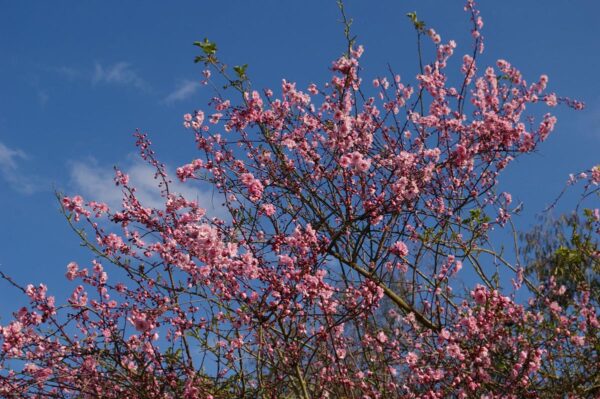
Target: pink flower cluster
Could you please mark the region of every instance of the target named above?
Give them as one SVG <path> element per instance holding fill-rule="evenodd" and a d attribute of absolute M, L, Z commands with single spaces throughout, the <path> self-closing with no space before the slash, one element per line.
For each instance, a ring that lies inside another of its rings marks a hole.
<path fill-rule="evenodd" d="M 473 1 L 468 1 L 473 47 L 452 76 L 450 59 L 458 47 L 431 28 L 416 30 L 432 39 L 432 57 L 411 85 L 393 73 L 364 85 L 359 60 L 365 49 L 354 45 L 331 65 L 332 77 L 322 85 L 312 84 L 303 92 L 297 84 L 283 79 L 278 95 L 273 90 L 253 91 L 246 79 L 231 80 L 227 66 L 219 61 L 214 43 L 197 42 L 206 57 L 205 79 L 221 79 L 242 94 L 238 100 L 217 96 L 210 102 L 211 110 L 184 114 L 183 125 L 192 131 L 200 155 L 177 169 L 176 176 L 184 185 L 197 178 L 209 183 L 227 215 L 221 220 L 194 200 L 174 193 L 165 166 L 157 160 L 146 134 L 135 133 L 141 157 L 154 168 L 164 205 L 149 208 L 125 174 L 117 170 L 115 181 L 124 194 L 119 210 L 75 196 L 62 198 L 63 210 L 80 238 L 94 256 L 88 268 L 69 262 L 65 277 L 76 284 L 65 304 L 57 306 L 44 285 L 20 287 L 30 302 L 0 329 L 0 397 L 204 398 L 221 399 L 240 398 L 537 398 L 568 394 L 586 397 L 598 372 L 598 298 L 584 286 L 571 297 L 552 280 L 539 288 L 529 281 L 520 264 L 513 266 L 490 243 L 490 230 L 503 227 L 512 215 L 510 193 L 497 194 L 498 175 L 518 156 L 534 151 L 555 127 L 556 117 L 543 113 L 538 123 L 526 113 L 530 104 L 580 106 L 548 91 L 546 75 L 528 85 L 519 70 L 503 59 L 486 69 L 478 66 L 478 54 L 483 51 L 482 20 Z M 522 305 L 499 288 L 489 270 L 505 268 L 533 299 Z M 585 180 L 587 197 L 600 182 L 600 169 L 596 167 L 572 180 Z"/>

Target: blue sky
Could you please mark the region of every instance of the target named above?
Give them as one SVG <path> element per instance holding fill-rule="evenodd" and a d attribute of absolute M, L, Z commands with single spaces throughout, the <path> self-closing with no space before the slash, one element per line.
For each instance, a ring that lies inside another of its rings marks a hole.
<path fill-rule="evenodd" d="M 0 0 L 0 268 L 22 282 L 47 282 L 53 291 L 65 290 L 63 276 L 67 262 L 76 260 L 84 264 L 90 259 L 61 216 L 53 192 L 83 193 L 86 197 L 116 202 L 118 192 L 111 186 L 112 168 L 116 164 L 129 171 L 142 187 L 142 194 L 149 202 L 156 201 L 148 171 L 136 158 L 132 132 L 137 128 L 149 133 L 160 158 L 172 168 L 189 161 L 194 153 L 193 138 L 181 125 L 183 113 L 204 107 L 212 92 L 199 84 L 202 69 L 192 62 L 196 50 L 190 43 L 207 37 L 218 43 L 221 58 L 232 65 L 247 63 L 255 87 L 277 87 L 283 77 L 304 87 L 312 82 L 320 83 L 328 79 L 328 66 L 345 48 L 335 0 L 269 1 L 209 1 L 145 2 L 101 1 L 21 2 Z M 508 169 L 501 185 L 525 204 L 525 214 L 517 223 L 524 226 L 559 193 L 569 173 L 580 171 L 600 162 L 600 86 L 597 74 L 600 63 L 599 27 L 600 3 L 596 0 L 574 1 L 487 1 L 481 6 L 487 41 L 483 62 L 491 65 L 497 58 L 507 58 L 531 80 L 546 72 L 550 77 L 550 90 L 587 102 L 586 111 L 555 110 L 559 120 L 556 131 L 537 153 L 518 161 Z M 414 10 L 446 40 L 455 39 L 459 44 L 457 56 L 469 50 L 467 15 L 462 11 L 463 1 L 431 0 L 347 1 L 348 14 L 354 18 L 354 32 L 366 50 L 363 60 L 365 79 L 384 74 L 389 62 L 405 81 L 412 81 L 417 68 L 414 33 L 405 14 Z M 0 314 L 6 314 L 19 302 L 6 283 L 0 282 Z M 209 202 L 209 192 L 189 192 Z"/>

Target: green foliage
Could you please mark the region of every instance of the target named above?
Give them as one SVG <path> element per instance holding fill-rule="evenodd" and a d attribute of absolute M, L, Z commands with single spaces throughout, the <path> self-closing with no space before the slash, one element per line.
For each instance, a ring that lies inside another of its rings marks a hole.
<path fill-rule="evenodd" d="M 422 32 L 424 31 L 426 25 L 424 21 L 418 20 L 417 13 L 415 12 L 410 12 L 405 15 L 411 20 L 411 21 L 417 31 Z"/>
<path fill-rule="evenodd" d="M 591 210 L 585 209 L 582 217 L 574 213 L 570 215 L 563 215 L 557 218 L 547 216 L 529 232 L 521 235 L 521 240 L 524 244 L 525 272 L 527 276 L 532 276 L 542 283 L 553 276 L 559 285 L 564 285 L 567 290 L 565 298 L 571 298 L 582 286 L 589 287 L 591 294 L 596 300 L 600 298 L 600 261 L 598 257 L 599 243 L 595 235 L 593 214 Z"/>
<path fill-rule="evenodd" d="M 489 223 L 491 220 L 482 210 L 481 208 L 475 208 L 470 210 L 469 211 L 469 217 L 463 220 L 462 223 L 465 225 L 473 227 L 478 226 L 485 223 Z"/>
<path fill-rule="evenodd" d="M 244 64 L 240 66 L 234 66 L 233 69 L 236 74 L 240 80 L 244 80 L 247 78 L 246 73 L 246 69 L 247 71 L 248 64 Z"/>
<path fill-rule="evenodd" d="M 194 42 L 193 45 L 199 47 L 203 51 L 204 55 L 196 56 L 194 60 L 195 63 L 202 62 L 209 62 L 215 60 L 215 56 L 217 51 L 217 47 L 216 43 L 212 42 L 205 38 L 203 42 L 197 41 Z"/>

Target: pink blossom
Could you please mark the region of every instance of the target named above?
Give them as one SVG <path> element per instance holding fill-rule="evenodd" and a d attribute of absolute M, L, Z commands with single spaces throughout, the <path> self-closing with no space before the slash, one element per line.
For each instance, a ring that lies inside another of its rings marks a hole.
<path fill-rule="evenodd" d="M 275 206 L 272 204 L 263 204 L 262 206 L 261 204 L 261 209 L 265 215 L 270 217 L 274 215 L 276 211 Z"/>
<path fill-rule="evenodd" d="M 559 313 L 562 309 L 559 304 L 555 301 L 552 301 L 549 306 L 550 310 L 556 313 Z"/>
<path fill-rule="evenodd" d="M 487 294 L 486 289 L 482 286 L 478 285 L 474 291 L 471 291 L 471 295 L 477 304 L 482 305 L 486 303 L 487 299 Z"/>
<path fill-rule="evenodd" d="M 132 316 L 128 319 L 133 325 L 137 331 L 142 332 L 146 332 L 154 328 L 152 323 L 150 322 L 145 314 L 140 312 L 133 312 Z"/>
<path fill-rule="evenodd" d="M 78 266 L 77 263 L 73 262 L 71 262 L 67 265 L 67 269 L 66 278 L 69 280 L 74 280 L 77 275 L 78 270 Z"/>
<path fill-rule="evenodd" d="M 585 344 L 585 336 L 575 335 L 571 337 L 571 341 L 574 345 L 579 346 L 584 346 Z"/>
<path fill-rule="evenodd" d="M 408 353 L 405 358 L 407 364 L 411 366 L 417 365 L 416 364 L 418 360 L 418 356 L 413 352 L 408 352 Z"/>
<path fill-rule="evenodd" d="M 404 242 L 400 241 L 395 242 L 390 248 L 390 252 L 400 257 L 405 257 L 407 256 L 409 251 L 407 246 Z"/>
<path fill-rule="evenodd" d="M 598 166 L 594 166 L 591 170 L 591 181 L 596 185 L 600 184 L 600 165 L 596 165 Z"/>

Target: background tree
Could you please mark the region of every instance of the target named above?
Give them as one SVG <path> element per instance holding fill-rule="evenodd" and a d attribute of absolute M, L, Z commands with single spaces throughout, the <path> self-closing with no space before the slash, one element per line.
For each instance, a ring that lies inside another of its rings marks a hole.
<path fill-rule="evenodd" d="M 570 298 L 576 295 L 582 285 L 589 288 L 591 296 L 597 301 L 600 297 L 600 283 L 599 279 L 600 265 L 598 254 L 600 250 L 597 238 L 597 216 L 592 209 L 584 209 L 582 217 L 576 213 L 561 215 L 555 218 L 550 214 L 546 214 L 534 228 L 521 236 L 524 243 L 525 269 L 526 275 L 533 277 L 538 281 L 548 281 L 552 276 L 558 285 L 562 285 L 566 288 L 565 298 Z"/>
<path fill-rule="evenodd" d="M 555 317 L 557 310 L 564 308 L 572 318 L 578 311 L 572 304 L 581 302 L 590 303 L 593 309 L 598 309 L 600 305 L 600 282 L 598 278 L 600 270 L 600 249 L 598 239 L 600 215 L 598 209 L 583 208 L 580 212 L 579 205 L 573 213 L 554 217 L 549 212 L 542 215 L 540 222 L 531 231 L 521 234 L 522 248 L 525 264 L 525 274 L 541 284 L 547 285 L 551 288 L 538 297 L 538 303 L 532 303 L 530 307 L 534 311 L 551 315 L 549 322 L 538 334 L 544 335 L 559 331 L 565 326 L 564 318 Z M 594 344 L 584 351 L 573 350 L 573 345 L 578 346 L 581 332 L 574 329 L 569 340 L 563 340 L 559 346 L 548 345 L 547 349 L 551 352 L 550 361 L 542 366 L 546 373 L 555 377 L 545 380 L 544 391 L 549 393 L 570 392 L 579 392 L 582 396 L 591 397 L 598 395 L 600 387 L 597 353 L 600 348 L 596 330 L 593 331 L 596 335 Z M 599 197 L 599 189 L 592 183 L 585 186 L 583 198 Z M 599 172 L 600 168 L 596 167 L 592 170 L 592 175 Z M 593 358 L 595 363 L 588 362 L 588 357 Z M 542 342 L 543 338 L 539 336 L 535 338 Z M 585 174 L 578 178 L 586 178 Z"/>

